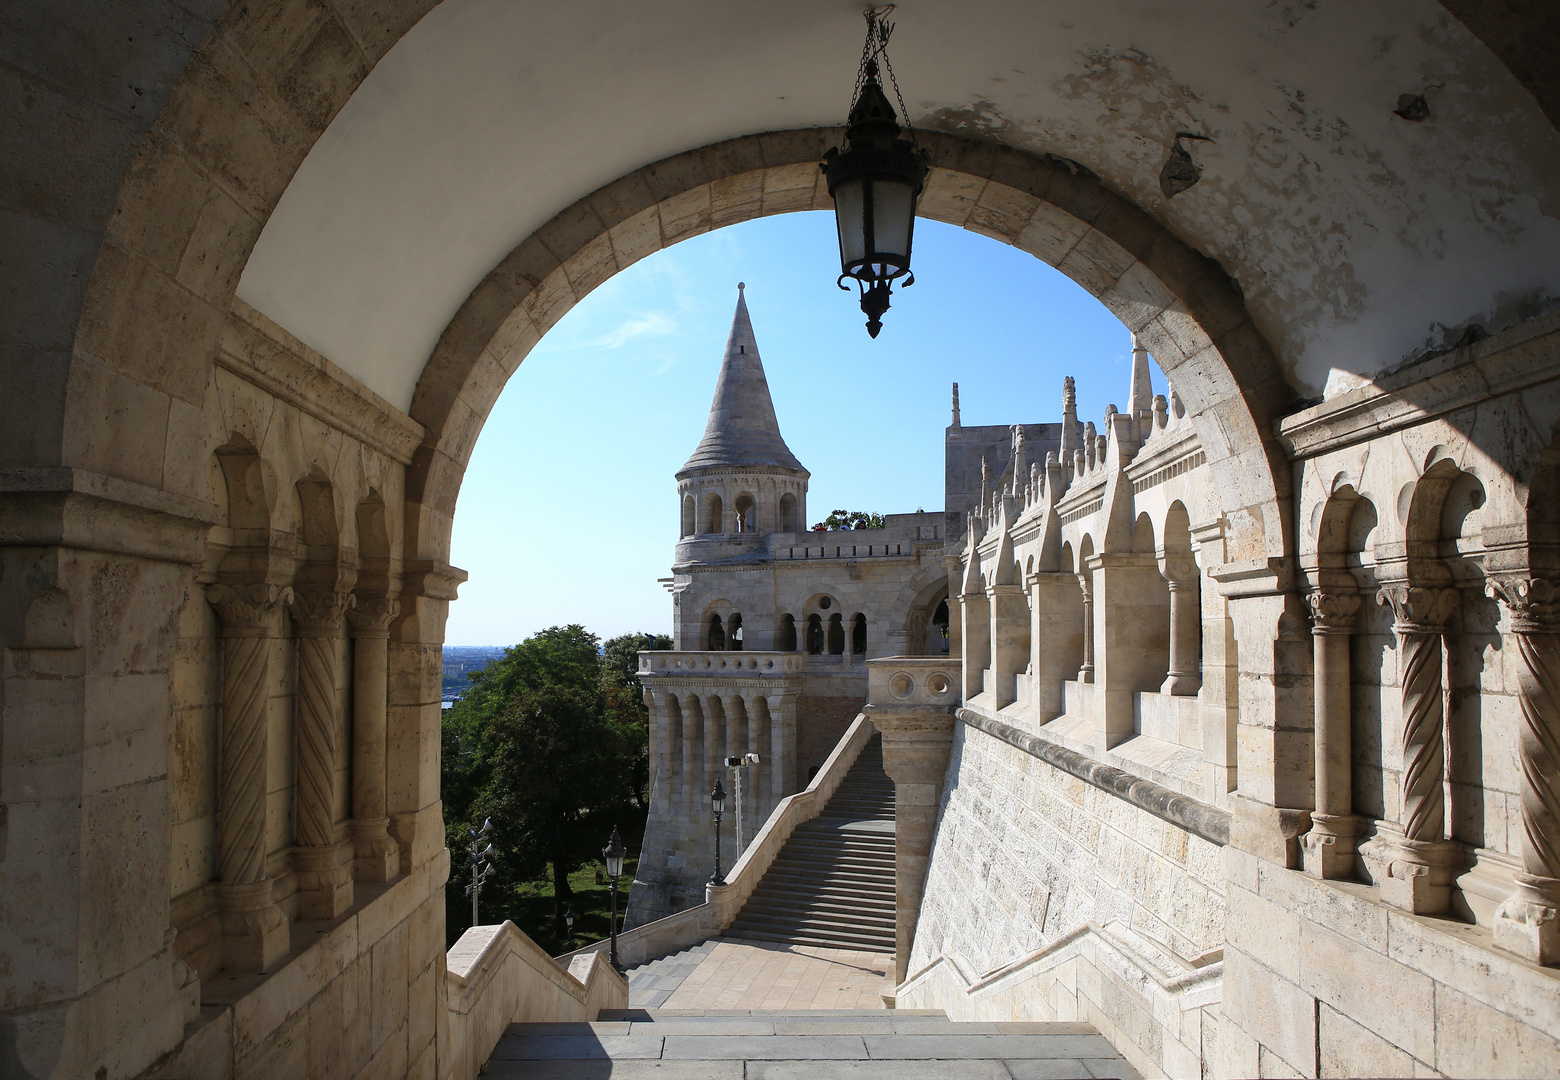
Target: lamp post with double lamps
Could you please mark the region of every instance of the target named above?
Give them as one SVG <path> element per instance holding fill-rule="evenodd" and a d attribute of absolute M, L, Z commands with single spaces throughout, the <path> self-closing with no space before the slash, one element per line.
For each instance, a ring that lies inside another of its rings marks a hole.
<path fill-rule="evenodd" d="M 480 892 L 484 882 L 496 872 L 491 860 L 495 848 L 490 841 L 485 848 L 478 850 L 479 846 L 492 830 L 492 823 L 489 817 L 480 829 L 467 828 L 471 843 L 468 858 L 472 879 L 465 891 L 471 897 L 472 909 L 471 926 L 477 926 L 479 921 L 478 909 Z"/>

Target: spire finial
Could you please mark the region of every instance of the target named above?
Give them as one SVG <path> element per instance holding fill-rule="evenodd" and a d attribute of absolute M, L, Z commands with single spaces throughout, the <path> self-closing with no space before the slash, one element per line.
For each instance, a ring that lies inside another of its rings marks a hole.
<path fill-rule="evenodd" d="M 956 428 L 961 426 L 961 417 L 959 391 L 959 384 L 955 381 L 952 385 L 952 426 Z"/>
<path fill-rule="evenodd" d="M 1141 342 L 1137 334 L 1132 333 L 1132 368 L 1129 392 L 1129 414 L 1136 420 L 1151 414 L 1153 395 L 1150 382 L 1148 350 Z"/>
<path fill-rule="evenodd" d="M 740 282 L 739 280 L 738 286 L 739 292 L 745 290 L 745 282 Z"/>

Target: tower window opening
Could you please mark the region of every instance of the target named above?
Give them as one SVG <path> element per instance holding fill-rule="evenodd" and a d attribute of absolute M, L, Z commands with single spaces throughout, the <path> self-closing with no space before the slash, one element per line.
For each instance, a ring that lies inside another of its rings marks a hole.
<path fill-rule="evenodd" d="M 752 533 L 757 531 L 757 518 L 755 502 L 751 495 L 743 494 L 738 497 L 735 503 L 736 521 L 736 531 L 743 533 Z"/>
<path fill-rule="evenodd" d="M 782 651 L 797 651 L 798 646 L 796 625 L 794 616 L 788 613 L 781 618 L 778 637 L 778 648 Z"/>
<path fill-rule="evenodd" d="M 724 533 L 724 506 L 722 498 L 717 494 L 712 493 L 705 498 L 704 505 L 704 520 L 700 532 L 707 535 Z"/>
<path fill-rule="evenodd" d="M 780 532 L 799 532 L 802 528 L 799 518 L 796 498 L 792 493 L 786 493 L 781 497 L 779 506 L 780 518 Z"/>
<path fill-rule="evenodd" d="M 744 647 L 744 634 L 741 613 L 735 613 L 730 616 L 729 623 L 729 646 L 730 650 L 741 651 Z"/>
<path fill-rule="evenodd" d="M 867 628 L 867 621 L 865 615 L 861 613 L 856 613 L 853 618 L 851 652 L 858 656 L 864 656 L 867 650 L 868 633 Z"/>
<path fill-rule="evenodd" d="M 724 650 L 726 646 L 726 635 L 720 615 L 716 614 L 711 616 L 708 626 L 706 649 L 711 650 Z"/>
<path fill-rule="evenodd" d="M 836 613 L 830 617 L 828 628 L 828 652 L 832 655 L 843 655 L 845 647 L 845 634 L 842 614 Z"/>
<path fill-rule="evenodd" d="M 807 652 L 814 655 L 822 654 L 824 650 L 824 633 L 822 619 L 819 614 L 814 613 L 808 617 L 807 630 Z"/>
<path fill-rule="evenodd" d="M 682 501 L 681 514 L 681 537 L 688 537 L 695 534 L 696 526 L 696 503 L 692 495 L 685 495 Z"/>
<path fill-rule="evenodd" d="M 934 655 L 948 655 L 950 647 L 950 638 L 949 634 L 950 612 L 946 597 L 939 604 L 932 616 L 929 635 L 929 652 Z"/>

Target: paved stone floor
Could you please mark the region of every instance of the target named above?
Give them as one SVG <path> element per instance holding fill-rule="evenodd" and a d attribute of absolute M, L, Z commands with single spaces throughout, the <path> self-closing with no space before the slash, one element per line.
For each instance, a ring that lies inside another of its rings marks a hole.
<path fill-rule="evenodd" d="M 883 1010 L 881 995 L 893 959 L 890 954 L 788 944 L 713 939 L 697 947 L 629 971 L 631 1007 L 678 1009 L 754 1009 L 777 1010 L 818 1009 Z"/>
<path fill-rule="evenodd" d="M 1063 1078 L 1136 1080 L 1137 1075 L 1090 1025 L 1075 1023 L 1023 1024 L 950 1023 L 941 1013 L 894 1011 L 629 1010 L 604 1012 L 597 1023 L 510 1025 L 481 1074 L 491 1080 L 648 1080 L 982 1080 L 1057 1080 Z"/>

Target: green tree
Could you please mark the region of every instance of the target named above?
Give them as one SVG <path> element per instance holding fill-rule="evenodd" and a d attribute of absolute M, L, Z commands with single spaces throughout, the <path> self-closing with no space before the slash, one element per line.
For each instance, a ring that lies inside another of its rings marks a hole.
<path fill-rule="evenodd" d="M 629 776 L 631 798 L 638 808 L 647 816 L 649 796 L 649 715 L 643 700 L 643 688 L 638 676 L 638 652 L 642 650 L 663 650 L 672 648 L 672 639 L 666 635 L 638 633 L 621 635 L 605 642 L 602 649 L 601 690 L 607 718 L 620 727 L 625 738 L 636 748 Z"/>
<path fill-rule="evenodd" d="M 884 528 L 884 520 L 882 515 L 878 513 L 856 511 L 834 510 L 825 520 L 812 526 L 812 531 L 879 529 Z"/>
<path fill-rule="evenodd" d="M 545 878 L 550 870 L 554 888 L 554 938 L 564 938 L 563 911 L 573 896 L 567 876 L 596 857 L 613 826 L 635 815 L 627 800 L 635 750 L 632 731 L 606 717 L 600 692 L 554 685 L 523 690 L 496 718 L 491 736 L 491 780 L 472 804 L 473 821 L 491 817 L 499 872 L 494 879 L 512 882 Z"/>

